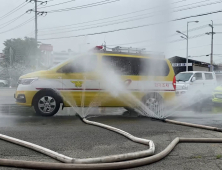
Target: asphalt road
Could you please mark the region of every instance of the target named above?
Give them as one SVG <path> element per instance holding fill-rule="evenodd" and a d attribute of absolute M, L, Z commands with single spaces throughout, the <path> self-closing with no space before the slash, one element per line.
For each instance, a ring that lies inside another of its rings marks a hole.
<path fill-rule="evenodd" d="M 13 94 L 15 89 L 5 89 L 0 91 L 0 133 L 14 137 L 43 146 L 65 155 L 77 158 L 85 158 L 110 155 L 131 152 L 146 149 L 146 147 L 142 145 L 134 143 L 119 135 L 101 128 L 85 124 L 76 117 L 73 109 L 71 108 L 61 111 L 56 116 L 47 118 L 36 116 L 32 108 L 20 107 L 14 104 Z M 153 120 L 145 117 L 128 116 L 123 108 L 115 108 L 107 109 L 103 112 L 96 108 L 92 111 L 102 116 L 89 119 L 91 120 L 107 124 L 119 128 L 139 137 L 153 140 L 156 147 L 156 154 L 161 151 L 176 137 L 203 137 L 207 138 L 214 137 L 222 137 L 221 133 L 204 130 L 188 127 L 175 125 Z M 156 163 L 132 169 L 146 170 L 144 169 L 158 170 L 163 169 L 171 170 L 186 169 L 217 170 L 222 169 L 222 144 L 200 144 L 184 143 L 178 145 L 168 157 Z M 207 102 L 203 104 L 202 111 L 196 112 L 191 110 L 175 111 L 170 118 L 175 120 L 222 127 L 222 108 L 212 106 Z M 55 160 L 31 150 L 0 140 L 0 157 L 8 159 L 41 161 L 46 162 L 56 162 Z M 16 169 L 12 168 L 0 167 L 0 169 Z M 124 116 L 119 116 L 125 113 Z"/>

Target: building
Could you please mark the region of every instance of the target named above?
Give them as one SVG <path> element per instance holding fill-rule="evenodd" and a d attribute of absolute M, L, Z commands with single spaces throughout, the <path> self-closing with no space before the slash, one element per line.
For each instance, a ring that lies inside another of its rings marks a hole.
<path fill-rule="evenodd" d="M 55 65 L 60 63 L 66 60 L 75 55 L 77 54 L 75 53 L 69 49 L 68 51 L 57 52 L 53 52 L 52 57 L 52 65 Z"/>
<path fill-rule="evenodd" d="M 210 71 L 210 63 L 203 62 L 195 60 L 189 59 L 188 60 L 188 71 Z M 181 57 L 177 56 L 173 56 L 175 57 L 169 58 L 169 59 L 172 64 L 172 65 L 174 69 L 175 74 L 178 74 L 180 72 L 186 71 L 186 58 Z M 213 67 L 214 71 L 219 69 L 220 68 L 216 65 L 213 65 Z"/>
<path fill-rule="evenodd" d="M 44 67 L 47 68 L 49 68 L 52 64 L 51 65 L 52 61 L 52 56 L 53 46 L 50 44 L 40 44 L 39 50 L 40 49 L 42 53 L 42 55 L 39 59 L 38 57 L 39 61 L 36 62 L 40 64 Z"/>
<path fill-rule="evenodd" d="M 39 62 L 44 68 L 48 68 L 58 64 L 66 60 L 72 56 L 76 54 L 77 53 L 75 53 L 71 50 L 69 49 L 68 51 L 56 52 L 53 51 L 53 46 L 50 44 L 40 44 L 39 50 L 40 49 L 42 53 L 42 55 L 39 60 L 40 60 Z"/>

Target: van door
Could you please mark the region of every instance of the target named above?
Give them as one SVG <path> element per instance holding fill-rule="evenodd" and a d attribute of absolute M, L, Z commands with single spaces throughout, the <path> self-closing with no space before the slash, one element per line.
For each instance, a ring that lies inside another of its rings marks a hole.
<path fill-rule="evenodd" d="M 73 60 L 61 68 L 59 71 L 63 73 L 62 76 L 62 80 L 63 84 L 62 93 L 63 97 L 66 102 L 65 106 L 66 105 L 76 107 L 76 106 L 81 107 L 88 106 L 92 103 L 99 91 L 99 82 L 96 76 L 95 69 L 96 71 L 97 65 L 97 56 L 95 55 L 93 56 L 81 56 L 81 58 L 77 58 Z"/>
<path fill-rule="evenodd" d="M 205 81 L 204 80 L 203 73 L 196 73 L 192 76 L 196 78 L 197 79 L 193 82 L 191 82 L 191 86 L 190 87 L 192 92 L 193 89 L 193 92 L 198 92 L 199 90 L 202 94 L 204 90 L 204 88 L 205 82 L 204 84 Z M 190 82 L 192 79 L 191 77 L 191 79 Z"/>
<path fill-rule="evenodd" d="M 131 106 L 132 96 L 131 97 L 128 95 L 132 95 L 136 96 L 138 92 L 137 93 L 138 85 L 138 71 L 133 69 L 133 65 L 137 64 L 138 58 L 130 57 L 123 55 L 120 54 L 116 55 L 107 54 L 107 55 L 102 56 L 101 63 L 101 67 L 102 71 L 100 72 L 101 80 L 101 87 L 103 99 L 103 106 L 111 106 L 116 107 Z"/>

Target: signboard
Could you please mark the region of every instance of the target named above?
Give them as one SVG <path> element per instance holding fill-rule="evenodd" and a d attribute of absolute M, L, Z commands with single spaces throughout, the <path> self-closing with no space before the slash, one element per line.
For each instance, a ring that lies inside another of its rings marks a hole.
<path fill-rule="evenodd" d="M 175 67 L 185 67 L 186 65 L 186 63 L 172 63 L 172 66 Z M 188 66 L 192 66 L 192 63 L 188 63 Z"/>
<path fill-rule="evenodd" d="M 49 52 L 53 51 L 53 46 L 50 44 L 41 44 L 39 48 L 40 50 L 47 51 L 51 51 Z"/>

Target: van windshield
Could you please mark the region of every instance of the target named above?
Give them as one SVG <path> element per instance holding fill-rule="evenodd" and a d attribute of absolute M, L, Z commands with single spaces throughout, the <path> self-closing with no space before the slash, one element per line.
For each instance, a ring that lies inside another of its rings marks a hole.
<path fill-rule="evenodd" d="M 184 82 L 189 80 L 190 78 L 193 74 L 194 73 L 180 73 L 176 75 L 176 81 L 184 81 Z"/>
<path fill-rule="evenodd" d="M 52 70 L 57 67 L 63 64 L 64 63 L 69 62 L 67 61 L 71 61 L 70 57 L 69 59 L 67 59 L 49 68 L 48 70 Z"/>

